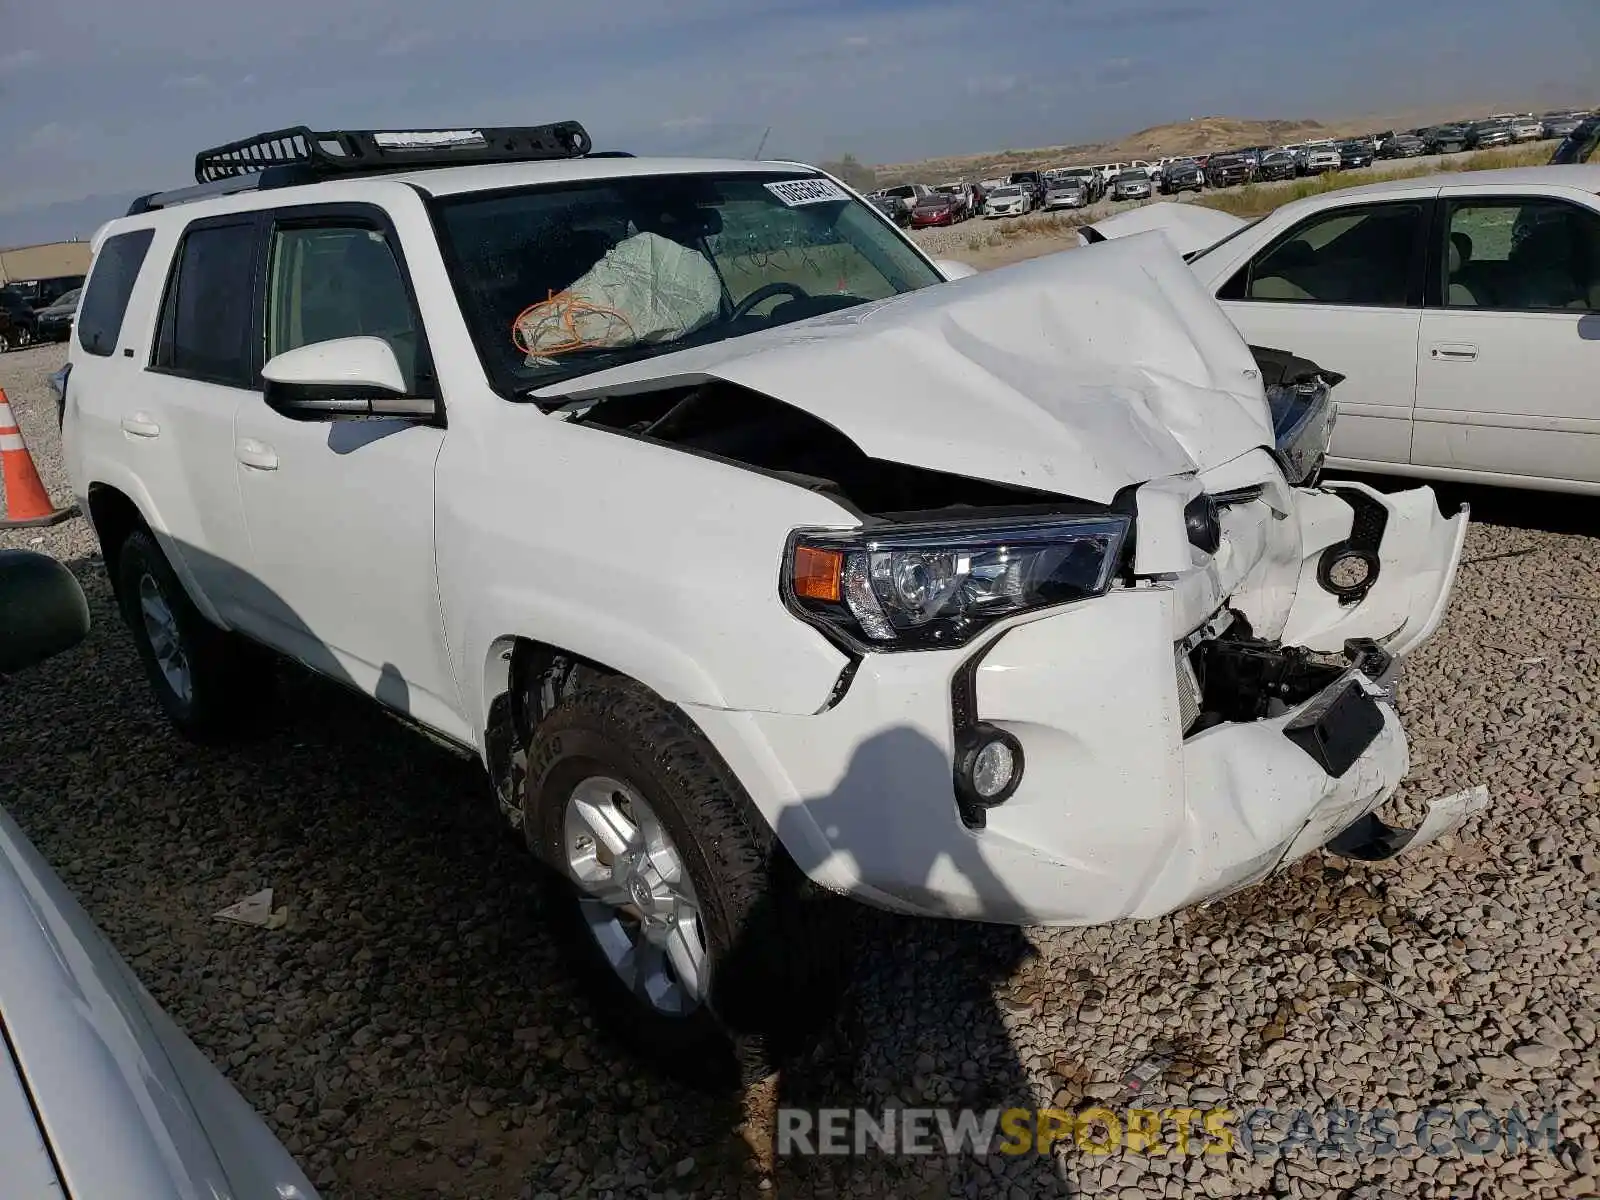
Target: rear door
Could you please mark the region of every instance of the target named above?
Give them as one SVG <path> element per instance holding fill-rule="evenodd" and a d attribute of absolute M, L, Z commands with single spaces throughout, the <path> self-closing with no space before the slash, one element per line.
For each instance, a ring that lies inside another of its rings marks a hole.
<path fill-rule="evenodd" d="M 250 384 L 246 336 L 253 300 L 254 215 L 246 214 L 122 229 L 108 235 L 99 247 L 75 332 L 63 419 L 64 453 L 81 501 L 91 483 L 113 486 L 134 500 L 192 598 L 207 615 L 232 625 L 245 563 L 245 536 L 232 465 L 232 429 L 235 404 Z"/>
<path fill-rule="evenodd" d="M 1600 484 L 1600 275 L 1600 215 L 1593 196 L 1469 192 L 1465 188 L 1445 189 L 1435 230 L 1427 307 L 1422 318 L 1412 459 L 1418 465 L 1521 477 Z"/>
<path fill-rule="evenodd" d="M 1358 203 L 1322 209 L 1292 225 L 1238 266 L 1216 291 L 1223 308 L 1250 344 L 1285 349 L 1347 377 L 1337 390 L 1339 415 L 1331 452 L 1341 460 L 1406 464 L 1410 447 L 1429 199 L 1419 197 L 1378 203 Z"/>

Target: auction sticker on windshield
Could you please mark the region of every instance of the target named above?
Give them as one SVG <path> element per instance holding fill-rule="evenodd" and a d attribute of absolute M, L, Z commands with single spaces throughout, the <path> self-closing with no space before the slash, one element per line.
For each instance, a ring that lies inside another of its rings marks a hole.
<path fill-rule="evenodd" d="M 786 205 L 791 207 L 823 202 L 847 200 L 849 195 L 829 179 L 801 179 L 765 183 L 765 187 Z"/>

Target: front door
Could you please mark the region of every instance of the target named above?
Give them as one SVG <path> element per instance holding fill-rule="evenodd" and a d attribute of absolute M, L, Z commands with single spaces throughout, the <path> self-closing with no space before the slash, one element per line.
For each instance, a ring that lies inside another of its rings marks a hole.
<path fill-rule="evenodd" d="M 440 425 L 399 419 L 340 421 L 296 420 L 273 411 L 258 392 L 239 407 L 234 443 L 239 485 L 259 588 L 250 613 L 258 635 L 322 672 L 342 680 L 449 736 L 470 741 L 445 645 L 434 562 L 434 467 L 446 433 Z M 426 342 L 395 234 L 382 210 L 360 205 L 278 210 L 265 227 L 263 359 L 301 346 L 350 336 L 378 336 L 394 350 L 411 395 L 436 394 Z"/>
<path fill-rule="evenodd" d="M 1216 298 L 1250 344 L 1286 350 L 1347 377 L 1335 392 L 1339 414 L 1330 453 L 1343 462 L 1405 463 L 1408 459 L 1416 375 L 1416 348 L 1421 316 L 1421 280 L 1428 201 L 1417 200 L 1354 204 L 1319 211 L 1303 219 L 1256 254 L 1222 285 Z"/>
<path fill-rule="evenodd" d="M 1520 477 L 1600 484 L 1600 212 L 1562 198 L 1529 196 L 1447 197 L 1436 257 L 1441 276 L 1422 318 L 1413 453 L 1415 464 Z"/>

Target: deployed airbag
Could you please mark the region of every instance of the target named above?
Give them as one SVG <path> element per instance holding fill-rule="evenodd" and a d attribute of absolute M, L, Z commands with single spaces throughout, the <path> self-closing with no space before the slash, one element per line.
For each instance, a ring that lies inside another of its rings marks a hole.
<path fill-rule="evenodd" d="M 524 310 L 514 322 L 512 336 L 531 364 L 577 350 L 618 348 L 674 340 L 709 323 L 718 313 L 723 292 L 718 274 L 703 253 L 647 231 L 621 241 L 569 287 Z"/>

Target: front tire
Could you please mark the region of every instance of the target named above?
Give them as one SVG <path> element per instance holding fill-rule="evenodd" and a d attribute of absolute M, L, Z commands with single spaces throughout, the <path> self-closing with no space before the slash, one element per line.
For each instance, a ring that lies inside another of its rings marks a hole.
<path fill-rule="evenodd" d="M 844 983 L 848 955 L 842 902 L 812 885 L 789 858 L 726 764 L 682 712 L 634 681 L 580 668 L 530 739 L 523 805 L 525 836 L 545 867 L 545 895 L 560 941 L 610 1030 L 636 1052 L 678 1077 L 713 1088 L 746 1082 L 799 1045 L 831 1016 Z"/>
<path fill-rule="evenodd" d="M 141 529 L 128 535 L 117 556 L 116 592 L 123 617 L 129 628 L 156 699 L 170 721 L 183 736 L 200 744 L 225 740 L 241 730 L 256 712 L 271 683 L 271 657 L 210 623 L 193 604 L 152 535 Z"/>

